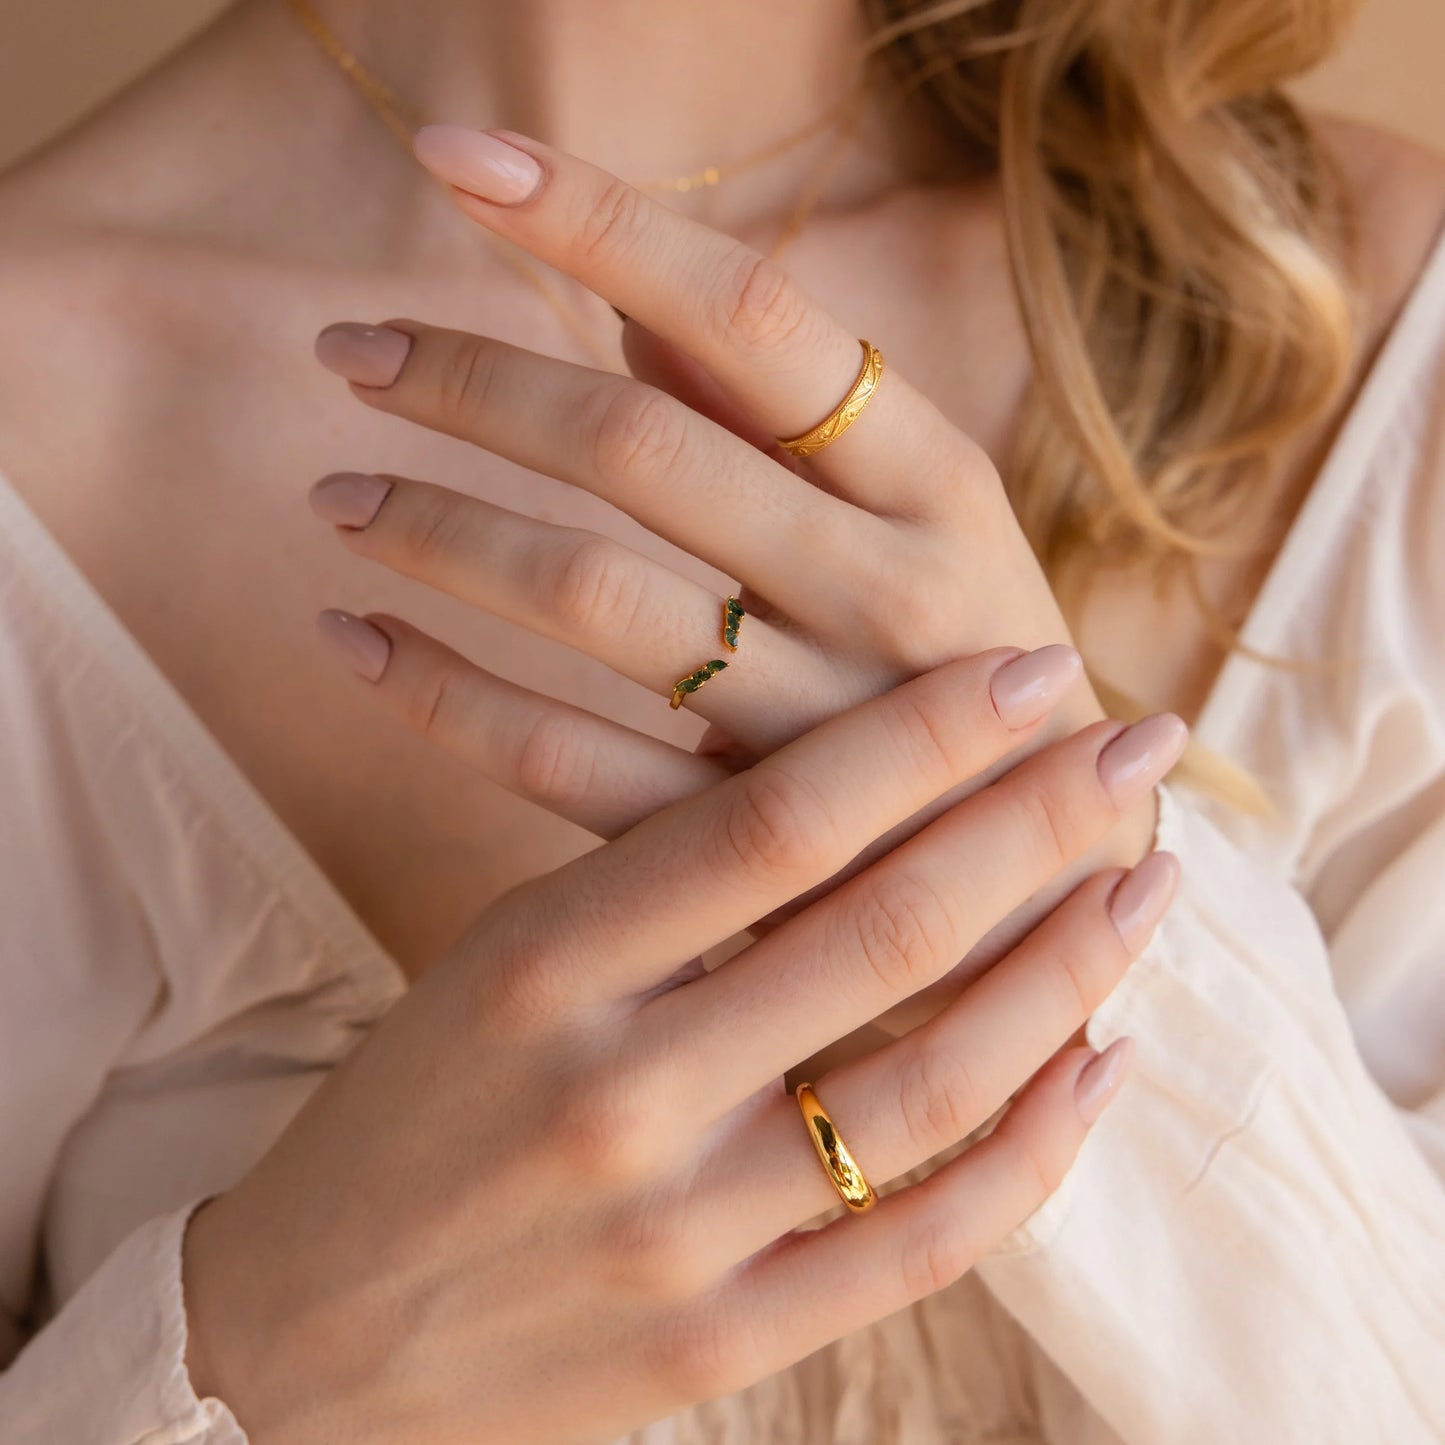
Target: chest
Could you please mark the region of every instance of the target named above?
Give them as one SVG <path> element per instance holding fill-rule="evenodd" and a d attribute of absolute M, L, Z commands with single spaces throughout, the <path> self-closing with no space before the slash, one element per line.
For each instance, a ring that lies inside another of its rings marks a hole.
<path fill-rule="evenodd" d="M 586 360 L 556 317 L 530 288 L 514 285 L 464 299 L 411 281 L 358 296 L 354 283 L 236 272 L 224 291 L 228 325 L 196 327 L 167 311 L 146 337 L 130 336 L 102 385 L 114 416 L 105 445 L 76 445 L 58 425 L 8 425 L 6 469 L 46 526 L 384 947 L 415 977 L 495 896 L 595 845 L 593 837 L 513 795 L 409 733 L 317 642 L 311 620 L 322 607 L 395 613 L 508 680 L 589 708 L 688 748 L 702 732 L 700 721 L 573 652 L 349 555 L 309 510 L 304 494 L 319 474 L 348 467 L 426 478 L 545 519 L 594 529 L 714 585 L 717 576 L 599 500 L 453 440 L 369 411 L 311 359 L 311 337 L 330 320 L 400 314 L 436 317 L 546 352 Z M 936 292 L 946 268 L 925 254 L 860 288 L 848 247 L 821 245 L 798 259 L 810 290 L 860 334 L 885 339 L 890 361 L 996 456 L 1006 450 L 1013 414 L 1027 385 L 1026 350 L 1002 283 L 1002 253 L 984 254 L 942 306 Z M 1120 577 L 1100 587 L 1089 615 L 1087 653 L 1114 684 L 1191 719 L 1223 657 L 1184 595 L 1144 599 L 1139 584 Z M 1263 574 L 1258 561 L 1212 570 L 1210 592 L 1237 605 Z M 75 365 L 56 355 L 58 373 Z"/>

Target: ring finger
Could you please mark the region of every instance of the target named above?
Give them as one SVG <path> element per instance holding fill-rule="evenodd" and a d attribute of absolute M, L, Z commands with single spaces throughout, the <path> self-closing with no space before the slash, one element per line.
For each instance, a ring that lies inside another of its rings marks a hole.
<path fill-rule="evenodd" d="M 1127 874 L 1110 869 L 1090 877 L 1016 947 L 931 1021 L 878 1050 L 826 1074 L 812 1085 L 863 1172 L 876 1189 L 960 1142 L 994 1115 L 1066 1043 L 1112 991 L 1143 948 L 1174 897 L 1181 869 L 1174 854 L 1156 850 Z M 795 1097 L 783 1092 L 761 1114 L 749 1113 L 742 1128 L 747 1138 L 725 1138 L 704 1168 L 689 1202 L 689 1217 L 726 1268 L 839 1202 L 839 1196 L 816 1156 Z"/>
<path fill-rule="evenodd" d="M 325 365 L 352 380 L 354 394 L 369 406 L 477 445 L 511 462 L 581 488 L 613 504 L 658 535 L 723 571 L 803 623 L 824 622 L 850 601 L 849 581 L 867 560 L 888 555 L 889 525 L 809 484 L 728 430 L 654 387 L 533 352 L 492 338 L 401 319 L 375 328 L 345 321 L 328 327 L 317 337 L 316 352 Z M 372 352 L 389 354 L 385 369 L 376 371 Z"/>
<path fill-rule="evenodd" d="M 687 697 L 688 705 L 749 747 L 767 752 L 808 725 L 807 699 L 823 695 L 817 655 L 798 637 L 754 616 L 745 617 L 738 644 L 739 667 L 722 639 L 723 597 L 620 544 L 593 532 L 546 523 L 431 483 L 399 477 L 341 473 L 321 479 L 311 490 L 311 506 L 332 524 L 348 549 L 590 656 L 669 700 L 678 682 L 713 660 L 729 663 L 728 672 Z"/>

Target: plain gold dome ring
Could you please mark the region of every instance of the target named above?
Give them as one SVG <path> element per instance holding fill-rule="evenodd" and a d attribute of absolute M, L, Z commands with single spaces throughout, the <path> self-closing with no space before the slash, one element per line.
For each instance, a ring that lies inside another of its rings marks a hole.
<path fill-rule="evenodd" d="M 795 1091 L 811 1140 L 829 1178 L 846 1205 L 855 1213 L 862 1213 L 873 1207 L 877 1200 L 877 1195 L 841 1138 L 833 1122 L 808 1083 L 800 1083 Z"/>
<path fill-rule="evenodd" d="M 791 439 L 775 438 L 778 444 L 793 456 L 804 457 L 814 454 L 838 439 L 859 416 L 876 390 L 883 371 L 883 356 L 867 339 L 858 338 L 865 354 L 857 379 L 842 401 L 827 417 L 804 433 Z"/>

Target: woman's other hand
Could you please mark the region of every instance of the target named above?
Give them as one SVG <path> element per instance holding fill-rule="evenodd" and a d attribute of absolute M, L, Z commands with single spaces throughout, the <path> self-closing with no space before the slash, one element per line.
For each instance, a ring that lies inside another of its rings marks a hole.
<path fill-rule="evenodd" d="M 1018 1095 L 994 1130 L 920 1183 L 817 1231 L 797 1228 L 838 1203 L 793 1098 L 779 1086 L 786 1069 L 937 978 L 993 924 L 1096 843 L 1153 784 L 1170 758 L 1130 767 L 1132 731 L 1104 720 L 1046 747 L 710 974 L 676 983 L 677 964 L 821 883 L 869 844 L 1040 732 L 1049 699 L 1027 719 L 999 715 L 1015 653 L 1000 648 L 942 666 L 836 716 L 744 771 L 656 812 L 617 839 L 499 899 L 326 1079 L 255 1169 L 193 1216 L 184 1254 L 192 1384 L 227 1401 L 255 1445 L 327 1438 L 369 1444 L 607 1439 L 701 1399 L 735 1391 L 951 1282 L 1036 1209 L 1066 1173 L 1105 1094 L 1075 1093 L 1089 1051 L 1060 1048 L 1118 981 L 1168 904 L 1179 870 L 1171 853 L 1092 876 L 994 968 L 926 1026 L 812 1082 L 875 1188 L 963 1139 Z"/>
<path fill-rule="evenodd" d="M 422 480 L 338 473 L 313 487 L 312 503 L 349 550 L 586 653 L 665 699 L 681 677 L 715 658 L 729 665 L 685 702 L 712 725 L 696 755 L 611 724 L 581 708 L 483 679 L 453 653 L 429 675 L 439 694 L 411 711 L 497 782 L 608 838 L 654 809 L 766 754 L 825 718 L 946 660 L 1005 642 L 1021 650 L 1055 642 L 1053 666 L 1077 666 L 1065 623 L 988 457 L 892 367 L 858 419 L 835 443 L 799 462 L 773 443 L 826 415 L 851 386 L 862 358 L 858 339 L 801 290 L 781 268 L 735 240 L 676 213 L 586 162 L 517 136 L 529 155 L 490 135 L 440 126 L 418 141 L 418 155 L 461 186 L 453 195 L 465 214 L 604 295 L 670 347 L 672 390 L 552 358 L 492 339 L 403 320 L 380 328 L 344 323 L 323 331 L 317 351 L 370 406 L 444 432 L 607 499 L 649 529 L 734 579 L 746 611 L 734 656 L 721 641 L 725 595 L 597 533 L 542 521 Z M 1152 845 L 1157 809 L 1152 793 L 961 966 L 949 987 L 975 976 L 1094 868 L 1137 862 Z M 852 866 L 856 868 L 1048 741 L 1105 716 L 1091 688 L 1082 685 L 1041 734 L 907 823 Z M 1165 713 L 1150 724 L 1168 746 L 1181 722 Z M 395 639 L 406 625 L 374 614 L 369 619 Z M 522 200 L 522 168 L 530 164 L 540 179 Z M 476 704 L 482 686 L 491 689 L 493 717 Z"/>

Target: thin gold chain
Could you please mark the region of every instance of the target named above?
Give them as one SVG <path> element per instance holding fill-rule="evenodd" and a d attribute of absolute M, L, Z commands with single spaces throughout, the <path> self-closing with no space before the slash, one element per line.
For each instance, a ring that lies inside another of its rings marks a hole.
<path fill-rule="evenodd" d="M 767 254 L 776 260 L 800 232 L 807 217 L 819 200 L 827 177 L 841 157 L 843 144 L 850 134 L 859 111 L 859 103 L 869 82 L 866 65 L 839 105 L 806 128 L 754 155 L 669 181 L 648 183 L 640 189 L 683 191 L 718 183 L 721 179 L 772 158 L 836 124 L 836 139 L 803 186 L 799 199 Z M 428 122 L 423 112 L 400 97 L 371 72 L 329 30 L 307 0 L 285 0 L 290 11 L 411 155 L 414 132 Z M 499 255 L 546 299 L 574 335 L 605 370 L 626 374 L 626 366 L 618 367 L 618 347 L 604 348 L 598 343 L 593 326 L 535 269 L 539 263 L 519 248 L 482 229 L 482 234 L 496 246 Z"/>

